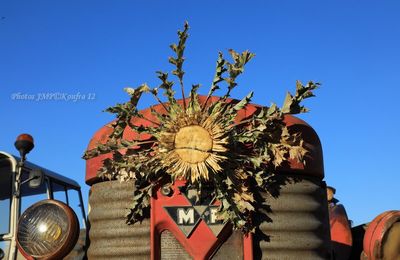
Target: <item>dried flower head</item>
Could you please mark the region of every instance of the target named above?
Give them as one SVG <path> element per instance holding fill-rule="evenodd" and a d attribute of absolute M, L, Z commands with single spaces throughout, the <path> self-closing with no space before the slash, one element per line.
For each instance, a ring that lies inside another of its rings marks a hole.
<path fill-rule="evenodd" d="M 171 72 L 178 78 L 182 94 L 182 101 L 177 102 L 173 88 L 174 82 L 168 80 L 168 73 L 156 72 L 161 83 L 158 87 L 152 88 L 145 84 L 135 88 L 124 89 L 131 97 L 129 102 L 111 107 L 106 110 L 117 115 L 117 119 L 112 123 L 113 131 L 110 135 L 108 141 L 85 153 L 84 158 L 88 159 L 103 154 L 111 153 L 113 157 L 104 160 L 98 175 L 108 179 L 135 180 L 136 189 L 131 209 L 128 213 L 128 223 L 134 223 L 145 217 L 144 210 L 150 206 L 149 200 L 153 193 L 153 189 L 162 182 L 172 183 L 176 180 L 187 180 L 187 184 L 201 193 L 203 184 L 213 188 L 213 195 L 220 201 L 219 218 L 232 223 L 234 227 L 246 233 L 254 230 L 252 216 L 264 203 L 258 193 L 265 191 L 276 168 L 289 159 L 294 159 L 302 162 L 307 151 L 300 136 L 289 132 L 283 120 L 285 115 L 307 112 L 306 108 L 300 105 L 302 100 L 313 96 L 312 91 L 320 85 L 311 81 L 305 86 L 297 82 L 295 95 L 287 94 L 284 104 L 281 109 L 274 104 L 269 107 L 262 107 L 250 117 L 240 122 L 235 122 L 238 112 L 243 109 L 250 103 L 253 93 L 250 93 L 240 101 L 229 100 L 231 90 L 237 86 L 236 79 L 244 70 L 245 65 L 255 56 L 247 50 L 239 54 L 233 50 L 229 50 L 233 62 L 226 61 L 221 52 L 218 56 L 215 75 L 209 91 L 203 102 L 199 101 L 197 91 L 200 85 L 193 85 L 188 98 L 185 97 L 183 81 L 184 72 L 183 68 L 185 44 L 189 27 L 185 22 L 184 31 L 178 31 L 179 42 L 170 46 L 176 56 L 169 58 L 169 62 L 177 68 Z M 157 120 L 147 118 L 136 109 L 142 93 L 150 93 L 161 105 L 163 112 L 152 108 L 152 114 Z M 124 140 L 123 134 L 128 128 L 138 133 L 150 134 L 152 138 L 145 140 Z M 227 86 L 227 91 L 221 98 L 211 101 L 213 94 L 224 82 Z M 159 96 L 160 88 L 169 102 L 162 102 Z M 147 125 L 137 124 L 137 119 L 148 121 Z"/>

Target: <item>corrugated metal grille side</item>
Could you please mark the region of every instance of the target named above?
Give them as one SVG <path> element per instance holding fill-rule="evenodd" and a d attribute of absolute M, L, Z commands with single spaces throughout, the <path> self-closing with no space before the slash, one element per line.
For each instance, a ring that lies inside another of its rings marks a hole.
<path fill-rule="evenodd" d="M 131 204 L 134 190 L 134 184 L 130 182 L 108 181 L 95 184 L 92 186 L 89 201 L 91 208 L 89 215 L 90 229 L 89 233 L 90 243 L 88 254 L 88 259 L 150 259 L 150 221 L 147 219 L 141 223 L 137 223 L 133 225 L 127 225 L 125 216 L 127 211 Z"/>
<path fill-rule="evenodd" d="M 284 180 L 279 190 L 279 196 L 274 197 L 266 193 L 263 195 L 272 211 L 266 215 L 271 219 L 261 222 L 260 229 L 254 236 L 254 245 L 253 247 L 255 259 L 266 259 L 270 260 L 275 259 L 279 260 L 286 259 L 305 259 L 309 260 L 316 259 L 330 259 L 330 239 L 328 209 L 327 205 L 325 183 L 321 181 L 315 180 L 308 178 L 284 176 Z"/>

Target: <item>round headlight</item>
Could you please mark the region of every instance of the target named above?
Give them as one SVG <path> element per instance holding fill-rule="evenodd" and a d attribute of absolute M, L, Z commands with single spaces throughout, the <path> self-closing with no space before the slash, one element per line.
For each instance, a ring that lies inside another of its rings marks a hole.
<path fill-rule="evenodd" d="M 30 207 L 21 215 L 18 226 L 17 239 L 19 249 L 25 257 L 31 257 L 35 259 L 60 259 L 67 255 L 72 249 L 76 243 L 79 235 L 79 224 L 75 213 L 70 207 L 60 201 L 52 200 L 43 200 L 34 204 Z"/>

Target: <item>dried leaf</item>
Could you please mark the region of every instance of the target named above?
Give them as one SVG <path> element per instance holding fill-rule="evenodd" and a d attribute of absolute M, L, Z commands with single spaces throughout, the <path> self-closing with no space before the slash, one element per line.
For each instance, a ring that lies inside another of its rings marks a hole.
<path fill-rule="evenodd" d="M 88 159 L 109 153 L 113 157 L 103 160 L 103 165 L 98 172 L 98 176 L 111 180 L 134 181 L 136 186 L 131 207 L 127 214 L 127 224 L 133 224 L 149 216 L 150 199 L 155 188 L 162 183 L 172 184 L 176 179 L 186 179 L 188 186 L 197 190 L 197 197 L 201 197 L 202 187 L 207 186 L 220 202 L 218 218 L 231 223 L 235 229 L 240 229 L 243 233 L 254 232 L 253 216 L 265 211 L 268 202 L 262 199 L 261 192 L 270 192 L 279 188 L 274 180 L 276 168 L 292 159 L 303 163 L 308 151 L 300 135 L 291 133 L 285 124 L 284 119 L 285 114 L 295 114 L 309 111 L 300 103 L 305 99 L 314 96 L 313 92 L 320 84 L 311 82 L 305 86 L 297 81 L 295 95 L 287 93 L 282 109 L 273 103 L 270 107 L 259 108 L 254 115 L 239 122 L 235 122 L 238 112 L 243 110 L 251 101 L 253 91 L 237 103 L 226 101 L 237 84 L 236 78 L 244 72 L 245 65 L 255 56 L 247 50 L 241 53 L 229 50 L 233 62 L 227 62 L 219 52 L 214 78 L 204 103 L 200 105 L 198 99 L 199 84 L 192 85 L 188 107 L 183 100 L 183 107 L 176 101 L 174 83 L 168 79 L 168 73 L 158 71 L 157 76 L 162 83 L 156 88 L 151 88 L 145 83 L 135 89 L 131 88 L 124 89 L 132 97 L 128 102 L 105 109 L 118 117 L 111 125 L 113 129 L 107 142 L 85 152 L 84 158 Z M 177 76 L 184 99 L 183 70 L 185 44 L 187 39 L 189 26 L 186 22 L 183 30 L 178 32 L 179 43 L 169 45 L 176 56 L 169 58 L 169 62 L 175 67 L 172 74 Z M 137 111 L 137 105 L 143 93 L 151 93 L 164 110 L 160 111 L 150 107 L 153 117 L 146 117 Z M 151 134 L 152 138 L 144 141 L 131 141 L 123 139 L 125 129 L 130 128 L 139 134 Z M 208 104 L 211 96 L 226 83 L 226 94 L 214 103 Z M 203 132 L 201 140 L 191 147 L 187 146 L 196 131 Z M 181 142 L 177 138 L 178 133 L 182 134 L 182 129 L 193 129 L 187 133 L 192 137 Z M 205 158 L 194 163 L 182 159 L 189 153 L 198 153 L 192 158 Z M 159 96 L 159 89 L 163 89 L 163 95 L 167 97 L 169 103 L 163 103 Z M 199 147 L 206 138 L 211 146 Z M 181 143 L 185 144 L 181 147 L 177 145 Z M 148 122 L 138 124 L 144 120 Z"/>

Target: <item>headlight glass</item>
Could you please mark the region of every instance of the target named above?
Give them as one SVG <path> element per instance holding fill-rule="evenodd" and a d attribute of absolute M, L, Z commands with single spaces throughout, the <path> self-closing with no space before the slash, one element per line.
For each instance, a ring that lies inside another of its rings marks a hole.
<path fill-rule="evenodd" d="M 33 205 L 24 212 L 19 221 L 18 232 L 17 234 L 19 246 L 24 252 L 26 254 L 38 259 L 52 255 L 57 254 L 61 251 L 65 251 L 66 247 L 73 247 L 65 245 L 76 242 L 75 235 L 70 233 L 77 233 L 78 230 L 76 216 L 68 206 L 58 201 L 50 200 L 44 200 Z"/>

